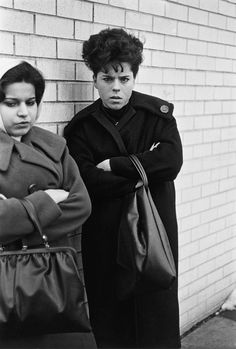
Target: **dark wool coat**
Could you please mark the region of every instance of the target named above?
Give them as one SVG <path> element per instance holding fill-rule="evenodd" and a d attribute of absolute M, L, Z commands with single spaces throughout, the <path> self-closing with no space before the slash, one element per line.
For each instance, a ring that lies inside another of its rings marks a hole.
<path fill-rule="evenodd" d="M 43 243 L 35 230 L 20 200 L 25 197 L 35 206 L 38 216 L 40 222 L 44 232 L 48 237 L 49 241 L 53 241 L 52 246 L 64 245 L 72 246 L 79 252 L 80 248 L 79 235 L 81 231 L 81 227 L 91 213 L 91 204 L 87 190 L 80 176 L 78 168 L 73 159 L 69 154 L 65 140 L 61 137 L 38 127 L 33 127 L 26 136 L 22 137 L 22 141 L 18 142 L 0 130 L 0 194 L 3 194 L 7 199 L 0 200 L 0 243 L 5 245 L 6 249 L 13 249 L 21 247 L 21 238 L 24 237 L 29 247 Z M 59 188 L 70 192 L 67 199 L 57 205 L 44 191 L 46 189 L 57 189 Z M 46 339 L 41 337 L 34 341 L 39 349 L 44 345 L 52 345 L 53 339 L 48 338 L 49 342 L 47 343 Z M 15 342 L 9 339 L 7 343 L 3 343 L 0 337 L 0 347 L 13 347 Z M 26 348 L 33 342 L 33 337 L 29 342 L 25 338 L 22 342 L 22 346 Z M 32 183 L 36 185 L 37 191 L 31 194 L 29 192 L 29 188 Z M 19 343 L 17 347 L 20 347 L 20 338 Z M 68 336 L 65 341 L 69 341 Z"/>
<path fill-rule="evenodd" d="M 129 154 L 136 154 L 141 162 L 148 176 L 149 186 L 154 200 L 167 231 L 177 267 L 178 253 L 177 225 L 176 218 L 174 181 L 182 165 L 182 146 L 173 113 L 173 105 L 157 98 L 133 91 L 130 101 L 131 106 L 116 127 L 103 113 L 100 99 L 77 114 L 64 130 L 70 152 L 78 164 L 92 201 L 92 214 L 84 226 L 82 237 L 82 250 L 86 285 L 87 289 L 92 324 L 98 345 L 106 347 L 125 347 L 134 346 L 163 348 L 163 347 L 179 348 L 179 318 L 177 292 L 177 280 L 170 291 L 160 291 L 132 297 L 125 301 L 118 300 L 116 295 L 115 278 L 117 267 L 116 261 L 117 237 L 125 195 L 133 191 L 140 177 L 121 146 L 121 137 Z M 110 159 L 111 172 L 98 169 L 96 165 L 106 159 Z M 150 151 L 152 144 L 160 142 L 154 150 Z"/>

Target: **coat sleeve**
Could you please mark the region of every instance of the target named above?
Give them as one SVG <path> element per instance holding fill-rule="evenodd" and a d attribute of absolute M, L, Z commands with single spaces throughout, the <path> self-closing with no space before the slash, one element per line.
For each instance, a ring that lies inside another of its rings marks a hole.
<path fill-rule="evenodd" d="M 91 204 L 88 192 L 82 179 L 78 168 L 74 160 L 69 154 L 68 148 L 66 146 L 62 161 L 63 171 L 63 184 L 61 189 L 63 189 L 69 192 L 68 198 L 57 205 L 60 212 L 59 216 L 48 224 L 45 226 L 43 216 L 39 210 L 38 212 L 38 217 L 44 232 L 50 241 L 56 240 L 66 236 L 67 234 L 75 231 L 82 226 L 89 216 L 91 212 Z M 39 240 L 36 238 L 35 234 L 31 234 L 28 240 L 28 245 L 37 244 Z M 35 206 L 35 201 L 28 197 L 28 198 Z"/>
<path fill-rule="evenodd" d="M 69 191 L 69 195 L 66 200 L 58 204 L 53 201 L 48 194 L 41 190 L 31 194 L 26 197 L 35 207 L 39 220 L 44 232 L 48 237 L 50 241 L 59 239 L 64 236 L 80 227 L 88 217 L 91 211 L 91 205 L 87 190 L 82 180 L 77 167 L 74 161 L 69 154 L 66 147 L 62 158 L 63 176 L 63 185 L 61 189 Z M 24 237 L 25 241 L 28 245 L 33 245 L 41 243 L 41 239 L 37 235 L 25 209 L 20 199 L 14 198 L 8 198 L 10 199 L 0 200 L 0 243 L 5 244 Z M 18 222 L 14 225 L 12 222 Z"/>
<path fill-rule="evenodd" d="M 149 180 L 156 181 L 171 181 L 175 179 L 182 165 L 182 145 L 175 118 L 173 117 L 169 120 L 163 120 L 162 130 L 156 134 L 156 139 L 153 137 L 153 141 L 160 144 L 153 150 L 146 150 L 135 155 L 138 157 L 146 172 Z M 111 158 L 110 163 L 112 171 L 116 174 L 132 179 L 136 179 L 140 176 L 127 156 L 123 156 Z"/>
<path fill-rule="evenodd" d="M 92 199 L 95 200 L 106 199 L 120 197 L 134 190 L 137 180 L 134 180 L 126 178 L 123 175 L 111 172 L 107 172 L 103 170 L 96 167 L 96 164 L 90 145 L 91 140 L 86 139 L 86 137 L 83 133 L 81 128 L 67 136 L 67 141 L 68 147 L 72 156 L 75 160 L 79 168 L 85 184 Z"/>
<path fill-rule="evenodd" d="M 22 204 L 20 199 L 16 198 L 9 198 L 0 200 L 0 243 L 3 244 L 9 243 L 18 239 L 21 239 L 32 233 L 34 229 L 33 225 L 29 219 L 27 212 Z M 44 221 L 44 226 L 48 224 L 59 217 L 61 214 L 59 207 L 53 201 L 44 191 L 39 191 L 26 197 L 31 200 L 35 207 L 37 212 L 40 212 L 41 217 L 41 221 Z"/>

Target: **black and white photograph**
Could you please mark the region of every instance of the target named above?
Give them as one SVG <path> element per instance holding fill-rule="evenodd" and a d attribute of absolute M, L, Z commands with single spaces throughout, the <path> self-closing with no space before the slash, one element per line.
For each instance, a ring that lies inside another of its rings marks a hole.
<path fill-rule="evenodd" d="M 149 349 L 236 349 L 236 0 L 0 0 L 0 349 Z"/>

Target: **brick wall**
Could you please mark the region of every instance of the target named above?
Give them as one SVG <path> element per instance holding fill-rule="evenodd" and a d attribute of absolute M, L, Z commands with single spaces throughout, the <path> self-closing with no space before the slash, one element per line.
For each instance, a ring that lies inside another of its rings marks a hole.
<path fill-rule="evenodd" d="M 181 314 L 181 328 L 183 332 L 218 308 L 236 283 L 236 124 L 236 0 L 93 0 L 0 0 L 0 75 L 20 60 L 24 59 L 35 65 L 44 73 L 47 83 L 43 109 L 39 124 L 52 131 L 61 134 L 64 126 L 78 110 L 82 109 L 97 97 L 92 83 L 91 74 L 84 65 L 81 59 L 82 42 L 90 35 L 108 26 L 121 26 L 133 32 L 145 41 L 145 60 L 138 75 L 136 89 L 142 92 L 152 94 L 175 103 L 175 113 L 184 145 L 184 165 L 181 173 L 176 181 L 177 193 L 177 208 L 179 220 L 180 262 L 180 275 L 179 290 Z"/>

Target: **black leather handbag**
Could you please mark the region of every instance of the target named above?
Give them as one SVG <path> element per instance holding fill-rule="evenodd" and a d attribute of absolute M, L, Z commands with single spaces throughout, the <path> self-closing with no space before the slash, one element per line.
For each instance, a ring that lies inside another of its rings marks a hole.
<path fill-rule="evenodd" d="M 41 236 L 45 247 L 32 249 L 24 245 L 22 250 L 12 251 L 6 251 L 2 247 L 0 254 L 0 335 L 24 335 L 73 332 L 90 332 L 91 328 L 86 309 L 84 288 L 79 273 L 76 260 L 76 251 L 70 247 L 50 247 L 45 236 L 42 232 L 34 207 L 30 201 L 23 199 L 22 203 L 27 211 L 29 216 L 35 227 Z"/>
<path fill-rule="evenodd" d="M 148 185 L 148 181 L 145 171 L 138 158 L 134 155 L 129 155 L 130 159 L 137 170 L 143 183 L 136 191 L 127 195 L 119 230 L 117 260 L 118 265 L 117 292 L 119 298 L 124 299 L 128 297 L 132 292 L 141 292 L 149 290 L 152 291 L 170 288 L 176 277 L 176 270 L 173 256 L 166 231 L 152 198 Z"/>

